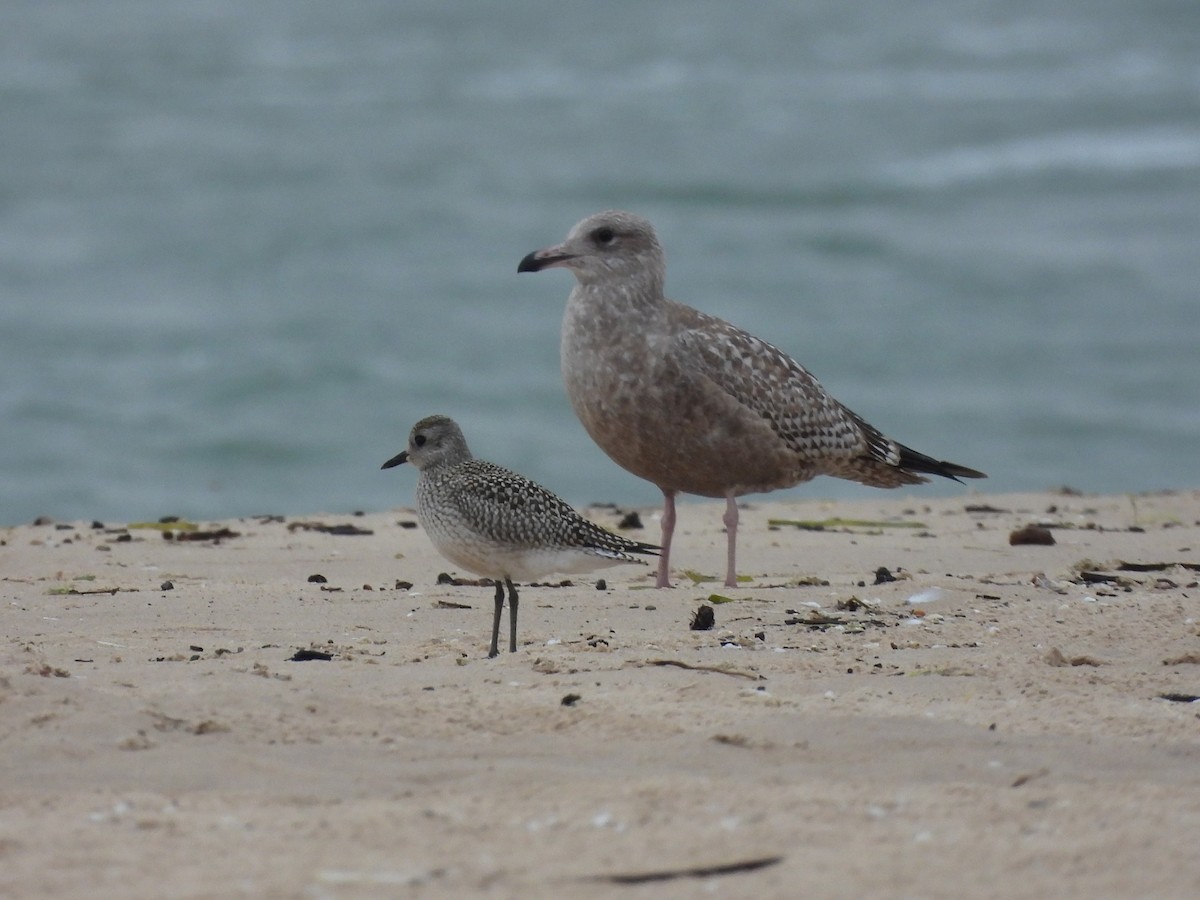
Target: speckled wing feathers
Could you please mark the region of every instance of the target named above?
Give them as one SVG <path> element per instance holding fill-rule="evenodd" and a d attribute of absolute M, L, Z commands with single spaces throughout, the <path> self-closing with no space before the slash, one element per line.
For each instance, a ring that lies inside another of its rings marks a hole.
<path fill-rule="evenodd" d="M 792 483 L 826 473 L 882 487 L 923 482 L 924 478 L 897 468 L 900 456 L 898 445 L 830 396 L 810 372 L 778 348 L 710 315 L 678 306 L 694 316 L 694 326 L 677 334 L 672 352 L 693 377 L 705 379 L 735 399 L 748 414 L 766 421 L 781 443 L 795 456 Z"/>
<path fill-rule="evenodd" d="M 580 516 L 567 503 L 545 488 L 503 467 L 478 459 L 470 459 L 443 473 L 427 473 L 420 488 L 436 495 L 438 508 L 452 507 L 465 525 L 499 543 L 532 549 L 561 548 L 586 549 L 610 558 L 637 561 L 629 552 L 651 552 L 651 546 L 632 541 L 608 531 Z"/>

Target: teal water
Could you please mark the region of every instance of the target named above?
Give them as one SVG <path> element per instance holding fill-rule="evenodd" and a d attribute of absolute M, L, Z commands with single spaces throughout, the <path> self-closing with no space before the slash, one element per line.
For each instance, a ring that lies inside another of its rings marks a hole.
<path fill-rule="evenodd" d="M 599 208 L 629 207 L 654 221 L 669 253 L 668 293 L 738 323 L 795 355 L 851 408 L 908 445 L 989 472 L 986 490 L 1136 491 L 1200 486 L 1200 6 L 1192 2 L 956 2 L 574 4 L 279 0 L 62 0 L 0 7 L 0 524 L 37 517 L 116 519 L 382 509 L 412 501 L 412 473 L 378 471 L 419 417 L 439 411 L 459 419 L 476 453 L 522 471 L 572 500 L 657 504 L 657 491 L 614 466 L 589 442 L 566 402 L 557 363 L 558 330 L 569 274 L 516 275 L 517 262 Z M 857 497 L 869 490 L 827 479 L 798 489 L 794 496 Z"/>

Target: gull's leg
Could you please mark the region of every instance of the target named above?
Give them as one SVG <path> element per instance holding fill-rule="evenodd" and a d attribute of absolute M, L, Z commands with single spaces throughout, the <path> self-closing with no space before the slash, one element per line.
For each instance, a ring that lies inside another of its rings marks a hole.
<path fill-rule="evenodd" d="M 737 587 L 736 568 L 736 544 L 739 515 L 736 498 L 730 493 L 726 498 L 727 502 L 726 511 L 723 516 L 723 520 L 727 533 L 727 572 L 725 582 L 726 587 Z"/>
<path fill-rule="evenodd" d="M 676 520 L 675 499 L 676 491 L 663 489 L 664 501 L 664 507 L 661 520 L 661 549 L 656 584 L 657 588 L 671 587 L 670 580 L 670 549 Z"/>

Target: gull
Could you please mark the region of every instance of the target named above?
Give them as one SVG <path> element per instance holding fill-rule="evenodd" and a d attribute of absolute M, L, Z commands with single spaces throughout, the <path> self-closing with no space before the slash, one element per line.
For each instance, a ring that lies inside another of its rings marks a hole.
<path fill-rule="evenodd" d="M 679 492 L 727 500 L 723 522 L 727 533 L 726 587 L 736 586 L 737 496 L 791 487 L 823 474 L 884 488 L 927 482 L 922 472 L 955 480 L 987 477 L 979 471 L 922 454 L 888 437 L 830 395 L 808 370 L 777 348 L 723 320 L 665 297 L 665 254 L 650 222 L 629 212 L 611 210 L 592 215 L 575 225 L 562 243 L 526 254 L 517 268 L 520 273 L 559 267 L 569 269 L 578 279 L 568 298 L 562 325 L 561 366 L 570 402 L 588 434 L 616 464 L 658 486 L 664 497 L 657 587 L 670 587 L 670 549 L 676 520 L 675 499 Z"/>

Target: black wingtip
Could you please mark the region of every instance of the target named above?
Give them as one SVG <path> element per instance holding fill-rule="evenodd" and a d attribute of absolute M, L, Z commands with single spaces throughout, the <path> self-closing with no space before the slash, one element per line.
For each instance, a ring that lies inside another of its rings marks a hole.
<path fill-rule="evenodd" d="M 942 460 L 937 460 L 903 445 L 899 445 L 900 454 L 899 463 L 899 468 L 921 473 L 932 474 L 962 483 L 962 479 L 966 478 L 975 479 L 988 477 L 985 473 L 954 463 Z"/>

